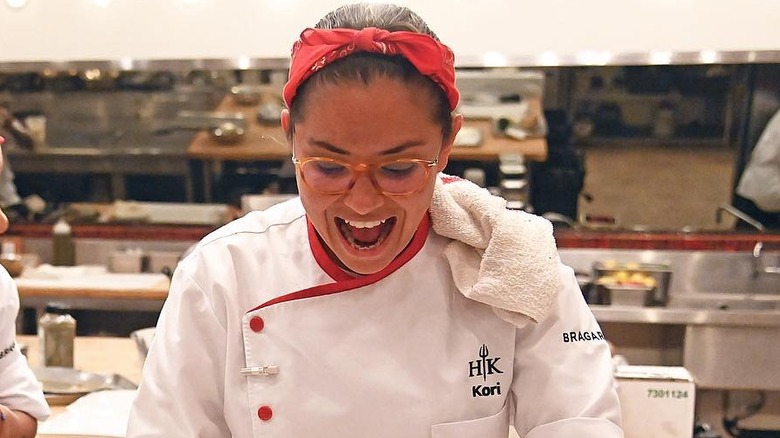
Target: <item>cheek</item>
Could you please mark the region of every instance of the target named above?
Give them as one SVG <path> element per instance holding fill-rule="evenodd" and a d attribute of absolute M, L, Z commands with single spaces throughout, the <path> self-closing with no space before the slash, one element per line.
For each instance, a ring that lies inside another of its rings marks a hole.
<path fill-rule="evenodd" d="M 434 186 L 432 184 L 422 192 L 407 200 L 406 203 L 402 203 L 407 214 L 407 218 L 409 222 L 406 227 L 413 227 L 416 229 L 417 225 L 422 218 L 430 208 L 433 194 Z"/>
<path fill-rule="evenodd" d="M 312 192 L 302 185 L 299 185 L 299 195 L 305 211 L 310 220 L 319 227 L 325 225 L 326 209 L 333 203 L 335 199 L 334 197 L 326 196 Z"/>

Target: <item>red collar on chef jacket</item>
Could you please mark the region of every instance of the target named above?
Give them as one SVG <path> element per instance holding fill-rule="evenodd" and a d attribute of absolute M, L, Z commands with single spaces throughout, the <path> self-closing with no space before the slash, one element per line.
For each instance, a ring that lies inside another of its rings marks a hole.
<path fill-rule="evenodd" d="M 307 218 L 308 238 L 312 253 L 318 264 L 335 282 L 316 286 L 284 295 L 268 301 L 254 308 L 249 312 L 284 302 L 300 299 L 327 295 L 367 286 L 377 282 L 388 276 L 403 266 L 409 261 L 423 248 L 428 236 L 431 223 L 429 212 L 423 218 L 409 245 L 385 268 L 373 274 L 358 277 L 354 277 L 350 275 L 334 262 L 323 245 L 313 225 Z"/>

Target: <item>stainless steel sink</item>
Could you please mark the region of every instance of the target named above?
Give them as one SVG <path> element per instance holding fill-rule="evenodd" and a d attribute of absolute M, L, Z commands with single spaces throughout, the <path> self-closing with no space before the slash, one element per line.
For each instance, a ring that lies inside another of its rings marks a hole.
<path fill-rule="evenodd" d="M 574 250 L 561 250 L 562 261 L 580 272 L 590 272 L 595 262 L 612 261 L 620 263 L 655 263 L 668 265 L 672 272 L 667 308 L 649 307 L 616 307 L 602 306 L 594 310 L 601 321 L 685 325 L 682 364 L 693 374 L 698 388 L 721 389 L 780 390 L 780 373 L 776 372 L 780 359 L 780 348 L 776 347 L 780 335 L 780 275 L 761 273 L 754 276 L 755 260 L 750 252 L 623 250 Z M 780 252 L 769 252 L 762 255 L 763 266 L 777 266 L 780 262 Z"/>
<path fill-rule="evenodd" d="M 699 251 L 691 253 L 688 259 L 680 269 L 675 269 L 674 278 L 675 285 L 679 292 L 694 292 L 716 294 L 733 294 L 737 293 L 780 296 L 780 275 L 765 274 L 753 275 L 755 261 L 751 253 L 736 253 Z M 768 264 L 776 263 L 780 257 L 777 253 L 768 253 L 763 256 L 763 263 Z"/>
<path fill-rule="evenodd" d="M 775 296 L 780 300 L 780 275 L 765 274 L 753 275 L 754 267 L 753 255 L 749 252 L 644 250 L 564 249 L 560 251 L 562 261 L 571 266 L 578 272 L 591 272 L 596 262 L 614 261 L 620 263 L 644 263 L 669 265 L 672 275 L 669 293 L 672 300 L 678 296 L 700 295 L 702 299 L 720 296 L 727 300 L 745 295 Z M 762 260 L 765 266 L 780 264 L 780 252 L 774 251 L 763 254 Z"/>

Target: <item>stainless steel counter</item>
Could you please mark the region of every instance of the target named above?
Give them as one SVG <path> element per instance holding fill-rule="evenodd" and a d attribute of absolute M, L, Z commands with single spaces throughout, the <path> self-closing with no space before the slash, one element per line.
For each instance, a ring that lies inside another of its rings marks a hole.
<path fill-rule="evenodd" d="M 224 94 L 222 90 L 210 89 L 195 90 L 191 89 L 156 92 L 122 91 L 64 93 L 43 92 L 19 94 L 13 101 L 12 108 L 15 113 L 29 113 L 44 114 L 47 120 L 45 144 L 32 151 L 9 147 L 6 151 L 15 173 L 28 173 L 107 174 L 110 178 L 113 199 L 124 199 L 124 176 L 129 175 L 162 175 L 179 176 L 184 179 L 188 200 L 194 201 L 192 177 L 186 154 L 188 146 L 197 132 L 190 130 L 172 130 L 178 112 L 184 110 L 208 111 L 214 108 Z"/>
<path fill-rule="evenodd" d="M 609 322 L 647 324 L 663 324 L 700 326 L 704 325 L 713 326 L 736 327 L 780 327 L 780 312 L 776 311 L 722 310 L 706 310 L 698 309 L 639 307 L 591 305 L 591 309 L 599 322 Z"/>
<path fill-rule="evenodd" d="M 713 389 L 780 390 L 780 374 L 776 373 L 776 365 L 780 360 L 780 349 L 774 347 L 780 334 L 780 275 L 772 275 L 756 270 L 758 266 L 777 266 L 780 261 L 780 252 L 766 253 L 759 259 L 749 252 L 699 251 L 669 251 L 593 250 L 561 250 L 561 258 L 578 272 L 590 272 L 594 262 L 657 263 L 667 266 L 672 273 L 667 307 L 647 307 L 590 305 L 598 321 L 604 324 L 629 324 L 632 328 L 612 330 L 649 333 L 663 331 L 661 325 L 682 326 L 681 330 L 659 348 L 681 349 L 681 362 L 694 376 L 698 388 Z"/>

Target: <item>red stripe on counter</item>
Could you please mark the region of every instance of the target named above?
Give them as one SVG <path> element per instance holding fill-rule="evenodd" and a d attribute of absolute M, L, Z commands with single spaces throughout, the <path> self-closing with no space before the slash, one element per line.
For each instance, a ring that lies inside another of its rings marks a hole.
<path fill-rule="evenodd" d="M 686 233 L 664 232 L 637 232 L 613 230 L 605 231 L 577 231 L 558 229 L 554 233 L 559 248 L 639 249 L 652 249 L 722 251 L 751 251 L 756 242 L 762 241 L 772 250 L 780 245 L 780 234 L 775 231 L 763 234 L 744 232 L 703 232 Z M 184 241 L 197 242 L 217 226 L 175 226 L 140 224 L 130 225 L 104 224 L 96 225 L 71 224 L 74 238 L 170 241 Z M 12 224 L 5 236 L 19 237 L 23 240 L 29 238 L 52 238 L 52 224 Z"/>
<path fill-rule="evenodd" d="M 752 251 L 756 242 L 762 241 L 773 248 L 780 245 L 780 234 L 694 233 L 630 232 L 608 231 L 589 231 L 555 230 L 555 239 L 559 248 L 633 249 L 665 250 L 708 251 Z"/>
<path fill-rule="evenodd" d="M 375 283 L 385 278 L 409 262 L 423 247 L 427 239 L 430 229 L 430 215 L 425 214 L 409 245 L 386 267 L 377 273 L 359 277 L 352 277 L 345 273 L 330 257 L 322 245 L 316 234 L 312 237 L 313 226 L 309 225 L 310 245 L 315 258 L 324 271 L 334 278 L 336 282 L 316 286 L 291 293 L 270 300 L 248 311 L 247 313 L 263 308 L 285 302 L 308 298 L 323 296 L 364 287 Z M 333 270 L 337 270 L 341 273 L 337 275 Z"/>

